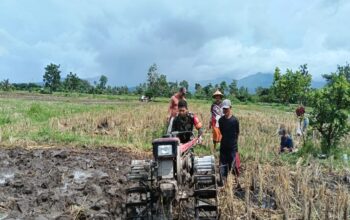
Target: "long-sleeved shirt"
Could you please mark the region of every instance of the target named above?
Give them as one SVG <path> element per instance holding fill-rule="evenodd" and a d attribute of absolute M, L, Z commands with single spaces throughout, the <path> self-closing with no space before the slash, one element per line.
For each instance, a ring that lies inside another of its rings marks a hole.
<path fill-rule="evenodd" d="M 216 104 L 218 103 L 213 103 L 211 107 L 211 123 L 212 127 L 219 127 L 218 120 L 219 122 L 219 120 L 223 115 L 222 107 L 222 103 Z"/>

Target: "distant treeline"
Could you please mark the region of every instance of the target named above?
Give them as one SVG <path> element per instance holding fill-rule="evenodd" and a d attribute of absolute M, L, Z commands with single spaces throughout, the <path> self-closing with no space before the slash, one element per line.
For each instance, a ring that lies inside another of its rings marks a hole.
<path fill-rule="evenodd" d="M 61 76 L 60 65 L 52 64 L 45 66 L 45 71 L 43 77 L 43 83 L 10 83 L 8 79 L 3 80 L 0 84 L 0 89 L 6 91 L 17 90 L 46 93 L 59 92 L 71 92 L 95 94 L 101 94 L 122 95 L 127 94 L 144 95 L 150 98 L 163 97 L 169 97 L 178 91 L 180 87 L 184 87 L 189 91 L 189 84 L 187 80 L 183 80 L 179 82 L 173 82 L 167 81 L 166 75 L 159 73 L 158 68 L 156 64 L 151 65 L 147 73 L 147 81 L 138 85 L 136 88 L 131 89 L 126 86 L 113 86 L 108 85 L 108 79 L 105 75 L 101 75 L 99 79 L 92 84 L 89 81 L 82 79 L 75 73 L 70 72 L 63 80 Z M 220 90 L 228 98 L 237 102 L 270 102 L 287 104 L 290 103 L 307 103 L 306 96 L 308 92 L 315 90 L 311 88 L 311 83 L 312 77 L 308 70 L 307 65 L 305 64 L 300 66 L 298 70 L 294 71 L 288 68 L 283 74 L 277 66 L 274 73 L 273 84 L 267 88 L 259 87 L 255 89 L 255 94 L 250 94 L 247 87 L 237 87 L 237 80 L 233 80 L 229 83 L 225 81 L 214 85 L 210 83 L 206 85 L 202 85 L 197 82 L 194 86 L 194 91 L 187 93 L 188 98 L 203 99 L 211 99 L 213 94 L 216 90 Z M 350 68 L 348 63 L 344 66 L 338 66 L 337 71 L 345 74 L 349 78 Z M 328 79 L 332 73 L 328 75 L 324 75 L 324 78 Z"/>

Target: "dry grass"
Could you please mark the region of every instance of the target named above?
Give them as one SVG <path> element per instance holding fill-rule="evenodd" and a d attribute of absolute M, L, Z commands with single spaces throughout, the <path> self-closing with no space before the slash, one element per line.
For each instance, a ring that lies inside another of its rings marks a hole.
<path fill-rule="evenodd" d="M 233 112 L 240 122 L 241 133 L 239 139 L 239 146 L 243 167 L 243 174 L 239 179 L 244 192 L 236 192 L 234 179 L 230 177 L 227 185 L 220 194 L 220 207 L 223 219 L 349 219 L 349 182 L 344 181 L 343 177 L 350 179 L 349 169 L 338 165 L 341 162 L 330 159 L 325 163 L 307 156 L 288 161 L 288 157 L 278 155 L 279 138 L 276 134 L 277 129 L 280 124 L 285 124 L 294 135 L 297 121 L 291 108 L 289 112 L 266 106 L 233 105 Z M 41 102 L 39 107 L 35 106 L 32 101 L 10 101 L 2 102 L 0 115 L 3 123 L 0 129 L 0 138 L 2 145 L 39 146 L 44 144 L 59 145 L 111 146 L 128 146 L 133 149 L 150 150 L 152 140 L 161 136 L 165 130 L 165 121 L 168 104 L 164 102 L 158 103 L 146 103 L 130 102 L 122 104 L 99 103 L 87 105 L 79 103 L 52 102 Z M 189 101 L 189 109 L 198 115 L 206 129 L 209 123 L 210 115 L 209 111 L 210 103 L 194 102 Z M 210 154 L 211 136 L 211 131 L 207 130 L 204 136 L 205 147 L 197 148 L 197 153 Z M 82 207 L 72 207 L 72 214 L 78 216 L 83 212 Z M 350 136 L 343 140 L 343 145 L 350 143 Z"/>

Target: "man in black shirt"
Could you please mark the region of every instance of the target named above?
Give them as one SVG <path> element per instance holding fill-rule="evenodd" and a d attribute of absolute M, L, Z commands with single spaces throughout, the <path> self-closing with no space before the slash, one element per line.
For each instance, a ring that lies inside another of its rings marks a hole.
<path fill-rule="evenodd" d="M 235 175 L 237 176 L 239 171 L 239 158 L 237 154 L 238 150 L 238 146 L 237 144 L 240 131 L 239 126 L 239 122 L 236 117 L 232 115 L 231 104 L 230 100 L 227 99 L 223 101 L 222 107 L 224 115 L 219 120 L 219 127 L 222 137 L 220 144 L 220 168 L 224 181 L 226 180 L 228 173 L 232 168 Z"/>
<path fill-rule="evenodd" d="M 175 131 L 180 132 L 180 134 L 178 134 L 178 138 L 179 138 L 181 143 L 186 143 L 190 141 L 192 136 L 192 132 L 194 127 L 198 130 L 198 137 L 200 138 L 203 132 L 202 125 L 202 123 L 201 123 L 196 115 L 188 111 L 187 104 L 188 103 L 184 100 L 180 100 L 178 104 L 178 113 L 173 122 L 171 131 L 173 132 Z M 190 133 L 181 133 L 182 132 L 186 132 L 188 131 Z"/>

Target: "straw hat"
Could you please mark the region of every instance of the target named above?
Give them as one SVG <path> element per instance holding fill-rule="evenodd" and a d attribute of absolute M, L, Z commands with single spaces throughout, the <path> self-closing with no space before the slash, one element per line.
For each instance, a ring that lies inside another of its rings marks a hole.
<path fill-rule="evenodd" d="M 223 95 L 218 89 L 213 95 L 212 97 L 215 98 L 215 96 L 219 96 L 223 97 Z"/>

